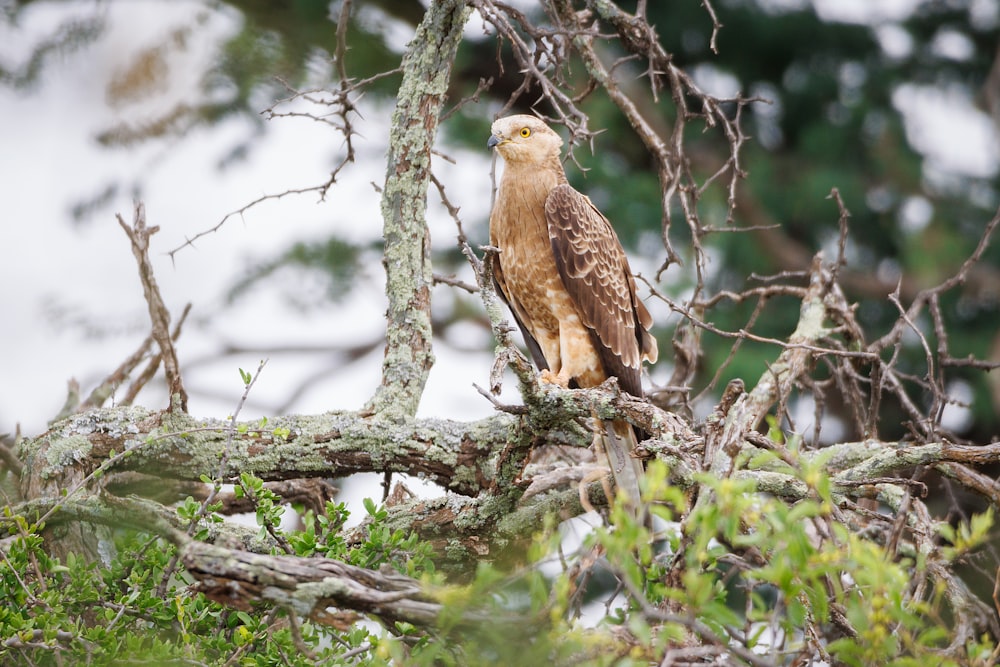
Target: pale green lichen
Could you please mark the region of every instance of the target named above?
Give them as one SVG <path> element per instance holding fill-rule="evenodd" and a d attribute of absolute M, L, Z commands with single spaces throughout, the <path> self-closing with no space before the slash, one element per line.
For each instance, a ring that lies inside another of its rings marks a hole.
<path fill-rule="evenodd" d="M 454 538 L 448 540 L 444 549 L 444 553 L 446 560 L 453 562 L 469 562 L 478 555 L 473 553 L 459 540 Z"/>
<path fill-rule="evenodd" d="M 789 342 L 793 344 L 801 342 L 818 340 L 828 333 L 829 329 L 823 326 L 827 311 L 821 295 L 816 298 L 805 300 L 801 306 L 799 319 L 796 329 L 789 338 Z"/>
<path fill-rule="evenodd" d="M 75 434 L 60 438 L 52 438 L 45 449 L 44 454 L 47 465 L 42 472 L 43 479 L 60 475 L 64 468 L 83 461 L 90 455 L 93 445 L 86 435 Z"/>

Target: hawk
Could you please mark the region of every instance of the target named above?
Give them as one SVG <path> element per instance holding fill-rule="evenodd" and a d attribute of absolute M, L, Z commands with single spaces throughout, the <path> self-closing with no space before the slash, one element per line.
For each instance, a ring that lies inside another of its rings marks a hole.
<path fill-rule="evenodd" d="M 653 319 L 637 296 L 635 282 L 626 255 L 610 223 L 586 196 L 569 186 L 559 157 L 563 139 L 542 121 L 529 115 L 515 115 L 495 120 L 487 146 L 497 151 L 506 163 L 490 220 L 490 242 L 501 251 L 494 258 L 493 270 L 497 288 L 516 319 L 543 381 L 566 387 L 594 387 L 614 376 L 623 391 L 642 398 L 641 365 L 645 359 L 654 364 L 658 354 L 656 341 L 649 332 Z M 636 444 L 636 433 L 626 421 L 605 422 L 603 432 L 596 434 L 607 455 L 615 485 L 625 494 L 633 513 L 637 516 L 642 463 L 630 455 Z"/>

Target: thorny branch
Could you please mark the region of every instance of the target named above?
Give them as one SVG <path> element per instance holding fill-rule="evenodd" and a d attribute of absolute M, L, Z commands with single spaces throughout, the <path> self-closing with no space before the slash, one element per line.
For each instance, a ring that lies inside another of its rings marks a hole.
<path fill-rule="evenodd" d="M 726 461 L 721 466 L 716 458 L 706 457 L 704 466 L 714 468 L 717 474 L 730 474 L 735 452 L 751 450 L 762 444 L 780 451 L 781 445 L 752 436 L 752 426 L 791 389 L 794 379 L 808 373 L 809 351 L 798 343 L 825 336 L 824 329 L 814 324 L 829 315 L 822 305 L 830 293 L 829 275 L 819 262 L 803 307 L 799 333 L 784 351 L 789 359 L 777 361 L 751 392 L 734 396 L 720 404 L 717 417 L 731 426 L 717 432 L 710 431 L 706 440 L 678 416 L 657 410 L 654 406 L 605 389 L 570 391 L 548 386 L 536 394 L 529 406 L 533 413 L 532 433 L 547 420 L 572 420 L 575 416 L 625 417 L 654 436 L 644 444 L 646 451 L 674 461 L 675 483 L 686 489 L 696 484 L 692 473 L 703 467 L 692 454 L 705 446 L 707 452 L 726 453 Z M 127 456 L 118 456 L 117 469 L 144 470 L 151 463 L 161 467 L 165 464 L 164 453 L 177 448 L 178 459 L 167 464 L 173 475 L 197 479 L 205 467 L 191 456 L 197 453 L 207 463 L 233 457 L 233 468 L 219 470 L 219 479 L 233 479 L 239 470 L 252 470 L 266 479 L 273 474 L 275 479 L 330 475 L 330 460 L 354 461 L 354 470 L 383 471 L 396 455 L 401 469 L 410 469 L 420 458 L 428 464 L 437 460 L 435 474 L 442 480 L 450 474 L 458 481 L 458 468 L 445 474 L 451 455 L 438 456 L 416 440 L 414 444 L 421 452 L 387 454 L 389 458 L 371 459 L 374 433 L 350 432 L 353 417 L 346 414 L 332 432 L 328 423 L 318 432 L 309 434 L 306 423 L 287 422 L 296 438 L 288 446 L 288 454 L 276 453 L 284 463 L 280 470 L 267 468 L 266 458 L 275 452 L 260 451 L 262 466 L 251 462 L 261 436 L 249 434 L 234 442 L 233 429 L 219 426 L 216 439 L 191 441 L 194 429 L 186 428 L 187 438 L 161 441 L 170 447 L 133 447 Z M 893 484 L 891 476 L 918 466 L 941 466 L 959 480 L 975 473 L 965 467 L 1000 463 L 1000 446 L 974 448 L 942 442 L 916 445 L 909 443 L 888 443 L 869 440 L 838 446 L 836 456 L 828 460 L 838 494 L 855 499 L 867 497 L 874 485 L 890 505 L 897 502 L 889 491 Z M 271 560 L 250 558 L 237 570 L 219 570 L 220 562 L 206 551 L 191 547 L 185 559 L 208 582 L 249 580 L 254 576 L 265 576 L 256 567 L 272 567 Z M 129 445 L 123 440 L 136 438 L 138 434 L 124 432 L 118 436 L 86 419 L 78 422 L 100 446 L 92 449 L 93 464 L 80 460 L 81 467 L 100 463 L 103 451 L 117 450 L 125 453 Z M 794 476 L 757 473 L 760 490 L 791 499 L 805 498 L 809 490 L 796 486 Z M 957 613 L 970 628 L 980 626 L 974 617 L 979 610 L 957 578 L 945 577 L 955 587 L 948 593 L 963 605 Z M 912 514 L 906 535 L 909 539 L 935 534 L 934 521 L 924 509 Z M 236 605 L 261 598 L 262 590 L 237 584 L 219 587 L 209 583 L 208 591 L 240 590 L 239 597 L 228 599 Z M 308 460 L 301 455 L 292 455 L 298 440 L 311 440 L 316 466 L 289 470 L 289 465 Z M 478 447 L 484 446 L 483 430 L 459 424 L 453 445 L 441 440 L 439 446 L 464 448 L 469 430 L 479 430 Z M 338 604 L 355 604 L 355 610 L 389 614 L 368 606 L 367 596 L 349 602 L 337 597 Z M 470 494 L 474 506 L 475 496 L 493 486 L 482 477 L 487 486 L 478 490 L 463 483 L 452 488 Z M 442 429 L 443 423 L 407 426 L 417 439 L 430 428 Z M 347 447 L 325 448 L 322 441 L 337 433 Z M 542 500 L 577 478 L 565 478 L 541 494 Z M 88 507 L 80 504 L 72 495 L 64 501 L 67 507 Z M 478 539 L 487 538 L 494 529 L 483 526 Z M 920 499 L 910 498 L 910 507 L 924 508 Z M 266 449 L 282 448 L 281 443 L 272 441 Z M 183 461 L 190 461 L 188 472 L 182 473 Z M 457 460 L 473 461 L 473 456 L 459 456 Z M 307 582 L 317 575 L 303 573 Z M 484 473 L 493 464 L 483 461 Z M 390 440 L 398 440 L 398 436 L 389 434 Z M 898 486 L 907 486 L 904 478 Z"/>
<path fill-rule="evenodd" d="M 186 239 L 184 243 L 168 252 L 171 258 L 203 237 L 219 231 L 231 218 L 243 216 L 252 209 L 265 202 L 280 200 L 288 196 L 316 193 L 320 201 L 324 201 L 329 191 L 336 183 L 343 169 L 356 160 L 354 138 L 357 133 L 353 119 L 360 114 L 356 103 L 372 84 L 385 78 L 396 76 L 402 71 L 398 68 L 378 73 L 362 79 L 354 79 L 348 76 L 346 65 L 346 29 L 352 3 L 348 0 L 342 4 L 338 20 L 337 45 L 334 61 L 339 80 L 337 90 L 317 90 L 299 91 L 283 81 L 290 94 L 262 112 L 266 120 L 295 117 L 303 118 L 328 125 L 343 137 L 345 152 L 323 182 L 309 187 L 290 189 L 277 193 L 263 195 L 226 215 L 213 226 Z M 304 102 L 315 108 L 327 108 L 332 110 L 321 114 L 311 111 L 280 111 L 281 107 Z"/>

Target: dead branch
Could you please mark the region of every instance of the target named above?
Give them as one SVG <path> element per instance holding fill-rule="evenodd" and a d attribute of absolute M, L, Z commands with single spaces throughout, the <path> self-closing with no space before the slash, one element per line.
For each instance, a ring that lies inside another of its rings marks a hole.
<path fill-rule="evenodd" d="M 159 226 L 147 227 L 144 206 L 140 201 L 135 204 L 133 225 L 129 227 L 120 215 L 116 216 L 119 223 L 131 241 L 133 253 L 138 264 L 140 277 L 152 324 L 152 336 L 159 348 L 163 361 L 170 397 L 170 410 L 178 409 L 185 413 L 187 409 L 187 394 L 184 388 L 179 364 L 170 331 L 170 315 L 157 286 L 151 262 L 149 258 L 149 243 L 151 236 L 159 230 Z"/>

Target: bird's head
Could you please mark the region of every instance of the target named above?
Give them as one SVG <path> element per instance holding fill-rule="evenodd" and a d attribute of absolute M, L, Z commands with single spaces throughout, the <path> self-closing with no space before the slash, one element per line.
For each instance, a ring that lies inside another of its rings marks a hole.
<path fill-rule="evenodd" d="M 496 149 L 506 162 L 531 164 L 548 162 L 554 159 L 558 161 L 560 148 L 563 142 L 560 136 L 539 119 L 528 115 L 515 115 L 498 119 L 493 124 L 487 146 Z"/>

